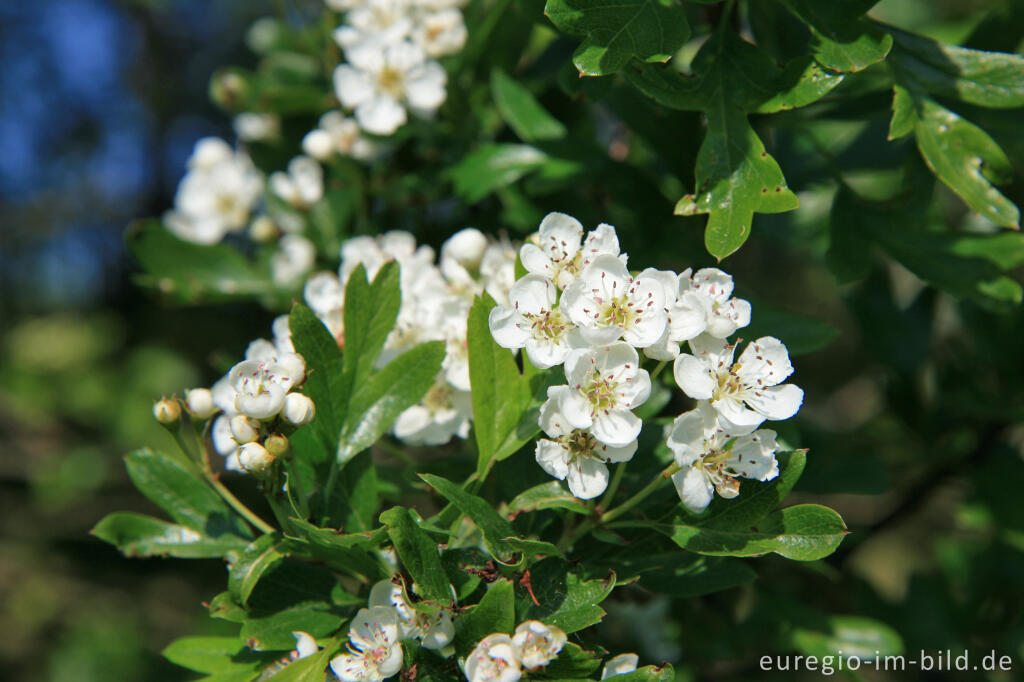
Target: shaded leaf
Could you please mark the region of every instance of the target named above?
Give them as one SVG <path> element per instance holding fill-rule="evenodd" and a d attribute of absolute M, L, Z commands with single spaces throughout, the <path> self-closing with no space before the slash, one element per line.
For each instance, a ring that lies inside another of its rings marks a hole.
<path fill-rule="evenodd" d="M 504 120 L 515 132 L 518 137 L 525 142 L 532 142 L 564 138 L 567 132 L 564 125 L 545 110 L 530 92 L 502 70 L 496 69 L 492 71 L 490 80 L 492 95 L 498 110 Z"/>
<path fill-rule="evenodd" d="M 242 640 L 237 637 L 194 636 L 180 638 L 168 645 L 162 652 L 163 657 L 177 665 L 201 673 L 220 673 L 253 670 L 258 666 L 259 658 L 250 655 Z"/>
<path fill-rule="evenodd" d="M 290 650 L 295 648 L 295 639 L 292 633 L 296 631 L 305 632 L 316 639 L 326 637 L 338 629 L 344 618 L 331 610 L 331 604 L 314 602 L 296 606 L 270 615 L 247 620 L 241 629 L 240 636 L 255 651 Z"/>
<path fill-rule="evenodd" d="M 513 514 L 557 508 L 580 514 L 587 514 L 591 511 L 577 498 L 572 495 L 557 481 L 551 481 L 530 488 L 516 496 L 509 504 L 509 513 Z"/>
<path fill-rule="evenodd" d="M 887 625 L 873 619 L 857 616 L 831 616 L 822 630 L 800 627 L 796 628 L 791 635 L 793 646 L 804 655 L 820 657 L 835 656 L 839 651 L 844 656 L 856 657 L 865 660 L 871 660 L 878 656 L 893 656 L 902 654 L 904 650 L 902 639 L 897 632 Z"/>
<path fill-rule="evenodd" d="M 418 595 L 439 604 L 449 605 L 453 598 L 452 592 L 440 559 L 437 545 L 424 530 L 418 527 L 417 523 L 410 511 L 402 507 L 394 507 L 380 514 L 380 521 L 387 526 L 388 532 L 402 565 L 416 583 Z"/>
<path fill-rule="evenodd" d="M 127 557 L 148 556 L 172 556 L 180 558 L 219 558 L 225 556 L 228 552 L 242 550 L 248 542 L 236 535 L 225 534 L 215 538 L 208 537 L 189 527 L 174 524 L 149 516 L 128 512 L 115 512 L 104 517 L 90 532 L 98 538 L 116 546 Z"/>
<path fill-rule="evenodd" d="M 243 606 L 248 602 L 250 596 L 261 578 L 271 569 L 285 559 L 287 553 L 284 549 L 283 539 L 278 534 L 267 534 L 254 541 L 242 551 L 230 566 L 228 578 L 228 588 L 233 597 Z"/>
<path fill-rule="evenodd" d="M 825 3 L 814 0 L 783 0 L 784 4 L 810 28 L 812 36 L 810 47 L 818 61 L 827 68 L 840 72 L 856 72 L 884 59 L 894 44 L 892 36 L 880 27 L 863 19 L 862 15 L 876 4 L 878 0 L 831 0 Z"/>
<path fill-rule="evenodd" d="M 533 593 L 540 605 L 535 604 L 525 592 L 517 596 L 517 620 L 537 619 L 560 628 L 567 633 L 572 633 L 601 621 L 606 613 L 600 606 L 616 584 L 614 572 L 603 579 L 586 580 L 568 570 L 568 565 L 559 558 L 552 557 L 540 561 L 530 568 Z"/>
<path fill-rule="evenodd" d="M 461 654 L 468 653 L 482 639 L 491 633 L 500 632 L 512 634 L 516 623 L 513 585 L 509 580 L 503 579 L 491 584 L 479 603 L 455 620 L 456 630 L 455 642 L 456 650 Z"/>

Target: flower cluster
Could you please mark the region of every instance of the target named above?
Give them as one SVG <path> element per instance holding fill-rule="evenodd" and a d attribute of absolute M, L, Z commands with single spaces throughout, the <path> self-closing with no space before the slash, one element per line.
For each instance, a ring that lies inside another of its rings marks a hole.
<path fill-rule="evenodd" d="M 507 304 L 493 308 L 488 322 L 495 341 L 503 347 L 524 350 L 531 363 L 542 369 L 562 365 L 567 384 L 551 387 L 540 413 L 540 425 L 547 437 L 538 442 L 534 456 L 547 473 L 568 483 L 571 493 L 586 500 L 604 493 L 609 481 L 608 463 L 626 462 L 634 456 L 643 422 L 632 412 L 649 398 L 652 378 L 641 366 L 641 353 L 652 360 L 673 361 L 678 387 L 699 402 L 697 409 L 676 419 L 668 442 L 681 469 L 674 479 L 683 502 L 693 511 L 707 507 L 714 489 L 724 496 L 736 495 L 738 475 L 766 481 L 777 474 L 775 433 L 755 428 L 765 419 L 788 419 L 802 403 L 802 391 L 793 385 L 778 385 L 793 371 L 784 344 L 768 336 L 749 345 L 735 364 L 728 337 L 751 321 L 751 304 L 732 296 L 733 282 L 728 274 L 713 268 L 678 273 L 650 268 L 632 274 L 613 227 L 604 223 L 585 235 L 581 222 L 560 212 L 546 215 L 536 235 L 520 249 L 520 259 L 528 273 L 510 287 Z M 680 352 L 685 342 L 693 354 Z"/>
<path fill-rule="evenodd" d="M 226 234 L 241 231 L 247 225 L 253 209 L 263 192 L 264 183 L 262 174 L 245 154 L 234 150 L 223 140 L 211 137 L 198 140 L 188 163 L 188 171 L 179 183 L 176 193 L 174 209 L 164 214 L 164 223 L 170 231 L 182 239 L 199 244 L 212 244 L 221 241 Z"/>
<path fill-rule="evenodd" d="M 407 600 L 402 586 L 389 580 L 383 580 L 373 586 L 369 596 L 368 607 L 360 610 L 350 625 L 347 653 L 340 654 L 331 660 L 330 667 L 341 682 L 376 682 L 392 676 L 400 670 L 403 661 L 401 640 L 417 640 L 424 648 L 438 650 L 448 647 L 454 636 L 454 629 L 450 613 L 444 609 L 432 614 L 415 610 Z"/>
<path fill-rule="evenodd" d="M 447 353 L 435 383 L 421 402 L 403 412 L 394 423 L 393 434 L 405 443 L 416 445 L 438 445 L 446 443 L 454 436 L 466 438 L 472 416 L 466 334 L 469 308 L 474 297 L 486 291 L 496 300 L 505 301 L 514 276 L 515 250 L 505 241 L 489 241 L 479 230 L 468 228 L 455 234 L 441 246 L 439 263 L 435 263 L 435 253 L 429 246 L 417 245 L 412 234 L 398 231 L 388 232 L 376 238 L 358 237 L 346 241 L 341 247 L 341 263 L 338 273 L 319 272 L 310 277 L 304 288 L 305 301 L 320 318 L 339 342 L 343 343 L 345 289 L 352 272 L 361 264 L 370 278 L 374 278 L 385 263 L 397 260 L 401 270 L 401 304 L 396 325 L 388 337 L 377 363 L 380 367 L 410 347 L 429 341 L 444 341 Z"/>
<path fill-rule="evenodd" d="M 212 424 L 211 435 L 215 450 L 227 458 L 225 465 L 229 470 L 256 472 L 267 468 L 288 447 L 287 439 L 278 432 L 280 426 L 294 427 L 309 423 L 315 415 L 315 405 L 306 395 L 295 391 L 305 379 L 305 364 L 303 358 L 295 352 L 291 342 L 286 316 L 280 316 L 273 325 L 274 342 L 259 338 L 249 345 L 244 360 L 236 365 L 210 389 L 198 387 L 187 392 L 186 404 L 192 416 L 205 420 L 218 415 Z"/>
<path fill-rule="evenodd" d="M 539 670 L 555 659 L 568 640 L 562 629 L 534 620 L 528 620 L 518 625 L 512 636 L 502 633 L 493 633 L 481 640 L 465 660 L 464 671 L 468 682 L 515 682 L 521 678 L 523 670 L 530 671 Z"/>
<path fill-rule="evenodd" d="M 327 0 L 328 7 L 344 12 L 344 23 L 334 32 L 334 38 L 344 51 L 346 62 L 337 67 L 333 76 L 335 92 L 343 107 L 353 112 L 359 128 L 373 135 L 389 136 L 407 122 L 409 112 L 424 118 L 432 116 L 446 98 L 447 74 L 436 58 L 457 53 L 465 43 L 467 34 L 458 0 Z M 357 138 L 350 127 L 343 133 L 338 118 L 327 122 L 335 132 L 335 138 L 322 121 L 319 129 L 336 141 L 350 140 L 339 145 L 331 144 L 332 151 L 355 150 Z M 316 132 L 308 146 L 326 151 L 328 137 Z"/>

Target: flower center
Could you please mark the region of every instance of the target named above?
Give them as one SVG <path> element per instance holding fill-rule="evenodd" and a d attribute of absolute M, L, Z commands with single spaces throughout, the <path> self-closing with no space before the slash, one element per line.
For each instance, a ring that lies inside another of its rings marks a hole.
<path fill-rule="evenodd" d="M 618 386 L 617 382 L 613 382 L 614 374 L 609 374 L 603 377 L 598 369 L 591 369 L 589 377 L 589 381 L 585 387 L 579 387 L 587 398 L 594 412 L 607 412 L 617 407 L 618 403 L 616 392 Z"/>
<path fill-rule="evenodd" d="M 526 313 L 522 315 L 530 322 L 534 338 L 546 340 L 552 342 L 558 341 L 564 333 L 570 323 L 561 312 L 557 310 L 545 310 L 540 313 Z"/>
<path fill-rule="evenodd" d="M 380 73 L 378 77 L 378 82 L 380 89 L 396 98 L 397 99 L 401 97 L 404 83 L 404 74 L 400 71 L 389 66 L 385 66 Z"/>
<path fill-rule="evenodd" d="M 434 384 L 428 391 L 423 400 L 423 405 L 433 412 L 449 409 L 451 405 L 452 388 L 445 382 L 441 381 Z"/>

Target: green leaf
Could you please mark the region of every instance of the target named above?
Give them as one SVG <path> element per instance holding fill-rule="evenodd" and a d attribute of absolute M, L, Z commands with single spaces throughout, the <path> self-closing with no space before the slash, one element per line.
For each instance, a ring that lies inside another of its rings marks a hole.
<path fill-rule="evenodd" d="M 456 631 L 455 640 L 456 650 L 462 655 L 472 650 L 480 640 L 492 633 L 499 632 L 511 634 L 515 626 L 515 607 L 513 586 L 509 580 L 503 579 L 491 584 L 479 603 L 455 620 Z"/>
<path fill-rule="evenodd" d="M 149 516 L 128 512 L 115 512 L 104 517 L 90 532 L 98 538 L 116 546 L 127 557 L 170 556 L 181 558 L 220 558 L 230 552 L 241 550 L 248 543 L 245 539 L 227 533 L 216 538 L 210 538 L 191 528 L 174 524 Z"/>
<path fill-rule="evenodd" d="M 497 345 L 491 334 L 488 322 L 489 312 L 497 304 L 486 294 L 481 298 L 476 299 L 470 311 L 467 326 L 468 351 L 475 433 L 478 450 L 477 475 L 483 475 L 495 461 L 503 459 L 515 453 L 539 432 L 536 409 L 541 401 L 534 398 L 547 390 L 544 382 L 550 374 L 520 375 L 513 352 Z"/>
<path fill-rule="evenodd" d="M 287 553 L 284 549 L 284 540 L 278 534 L 268 534 L 261 537 L 246 547 L 230 565 L 228 579 L 228 588 L 233 597 L 243 606 L 248 602 L 249 598 L 260 579 L 270 570 L 285 559 Z"/>
<path fill-rule="evenodd" d="M 457 165 L 450 169 L 449 174 L 454 184 L 455 193 L 468 202 L 472 203 L 484 198 L 496 190 L 512 184 L 526 175 L 541 168 L 549 157 L 544 152 L 530 145 L 514 144 L 484 144 L 464 157 Z"/>
<path fill-rule="evenodd" d="M 290 526 L 301 538 L 289 538 L 288 548 L 294 553 L 324 561 L 328 561 L 347 572 L 370 581 L 384 578 L 388 575 L 370 552 L 386 538 L 386 532 L 380 531 L 372 533 L 340 534 L 332 530 L 318 527 L 300 519 L 291 519 Z"/>
<path fill-rule="evenodd" d="M 1000 147 L 985 131 L 925 96 L 897 85 L 895 90 L 893 123 L 889 131 L 898 133 L 905 132 L 911 119 L 918 148 L 927 165 L 938 178 L 960 196 L 970 208 L 1000 226 L 1019 229 L 1019 211 L 1016 205 L 999 192 L 993 185 L 1008 182 L 1012 175 L 1012 165 Z"/>
<path fill-rule="evenodd" d="M 864 20 L 861 16 L 876 4 L 878 0 L 830 0 L 826 3 L 815 0 L 782 0 L 791 12 L 808 25 L 811 32 L 810 48 L 818 61 L 827 68 L 840 72 L 857 72 L 885 58 L 894 44 L 892 36 L 881 28 Z"/>
<path fill-rule="evenodd" d="M 252 655 L 238 637 L 201 636 L 179 638 L 167 646 L 162 653 L 163 657 L 177 665 L 201 673 L 222 673 L 249 670 L 255 670 L 259 662 L 259 658 Z"/>
<path fill-rule="evenodd" d="M 804 451 L 799 450 L 790 452 L 781 452 L 777 454 L 780 474 L 767 483 L 745 479 L 741 483 L 740 494 L 735 498 L 729 500 L 717 496 L 696 523 L 702 527 L 713 529 L 745 529 L 755 524 L 778 507 L 787 496 L 803 472 L 806 465 L 806 455 Z"/>
<path fill-rule="evenodd" d="M 599 606 L 610 593 L 616 583 L 615 573 L 611 573 L 604 579 L 585 580 L 568 570 L 568 565 L 560 558 L 552 557 L 540 561 L 530 568 L 530 579 L 533 593 L 540 605 L 535 604 L 525 590 L 517 598 L 517 621 L 536 619 L 558 627 L 567 633 L 572 633 L 599 622 L 604 618 L 605 611 Z"/>
<path fill-rule="evenodd" d="M 144 273 L 139 280 L 143 285 L 154 288 L 180 302 L 185 303 L 246 299 L 274 292 L 268 272 L 262 272 L 242 256 L 238 250 L 225 245 L 201 245 L 183 241 L 171 233 L 157 220 L 145 220 L 133 224 L 126 233 L 127 249 L 139 263 Z"/>
<path fill-rule="evenodd" d="M 705 111 L 708 131 L 697 155 L 695 192 L 680 199 L 674 213 L 681 215 L 709 214 L 705 234 L 705 246 L 719 261 L 737 250 L 749 237 L 754 213 L 776 213 L 797 209 L 798 199 L 788 188 L 780 168 L 767 151 L 748 121 L 747 114 L 765 105 L 770 111 L 785 104 L 807 103 L 814 94 L 830 89 L 827 76 L 820 89 L 802 87 L 798 96 L 792 92 L 792 73 L 785 76 L 766 53 L 730 32 L 720 31 L 705 43 L 693 61 L 694 77 L 685 78 L 668 70 L 651 67 L 627 76 L 636 87 L 661 103 L 674 108 Z"/>
<path fill-rule="evenodd" d="M 577 678 L 589 678 L 601 665 L 602 656 L 597 652 L 585 650 L 572 642 L 567 642 L 559 653 L 557 658 L 539 671 L 532 674 L 540 678 L 563 680 Z"/>
<path fill-rule="evenodd" d="M 573 56 L 573 62 L 582 76 L 602 76 L 620 71 L 634 58 L 647 62 L 664 62 L 671 58 L 689 38 L 690 31 L 685 12 L 680 4 L 674 0 L 547 0 L 544 13 L 560 31 L 586 37 Z"/>
<path fill-rule="evenodd" d="M 388 335 L 394 328 L 401 302 L 400 269 L 397 262 L 391 261 L 382 266 L 371 284 L 367 280 L 367 275 L 363 265 L 359 264 L 351 274 L 346 284 L 344 318 L 345 339 L 344 366 L 347 390 L 353 391 L 364 383 L 372 371 Z"/>
<path fill-rule="evenodd" d="M 513 549 L 504 539 L 517 535 L 509 522 L 495 510 L 491 504 L 481 498 L 464 491 L 459 485 L 438 476 L 427 474 L 417 474 L 420 478 L 457 507 L 474 522 L 484 536 L 484 540 L 489 552 L 500 561 L 506 560 Z"/>
<path fill-rule="evenodd" d="M 503 71 L 497 68 L 492 71 L 490 80 L 492 95 L 499 113 L 520 139 L 526 142 L 561 139 L 565 137 L 567 131 L 564 125 L 545 110 L 530 92 Z"/>
<path fill-rule="evenodd" d="M 693 524 L 678 524 L 671 526 L 655 526 L 665 533 L 680 547 L 701 554 L 720 556 L 758 556 L 772 552 L 793 560 L 810 561 L 820 559 L 834 552 L 848 532 L 841 518 L 834 510 L 819 505 L 803 504 L 772 513 L 746 528 L 709 528 Z"/>
<path fill-rule="evenodd" d="M 615 676 L 616 682 L 673 682 L 675 678 L 673 666 L 667 663 L 662 666 L 645 666 L 637 669 L 636 671 L 622 675 Z"/>
<path fill-rule="evenodd" d="M 430 342 L 415 347 L 403 353 L 354 389 L 338 450 L 338 461 L 346 462 L 378 440 L 404 410 L 419 402 L 433 385 L 440 369 L 445 353 L 444 342 Z"/>
<path fill-rule="evenodd" d="M 264 617 L 248 619 L 240 631 L 241 638 L 255 651 L 279 650 L 290 650 L 295 648 L 295 639 L 292 633 L 296 631 L 305 632 L 316 639 L 328 636 L 339 628 L 343 620 L 341 616 L 331 611 L 331 604 L 319 602 L 302 604 Z"/>
<path fill-rule="evenodd" d="M 752 110 L 757 113 L 772 113 L 802 107 L 815 102 L 830 92 L 844 80 L 844 75 L 825 70 L 810 57 L 806 57 L 792 60 L 779 72 L 771 89 L 777 92 L 762 101 Z M 765 63 L 757 67 L 758 71 L 771 70 Z"/>
<path fill-rule="evenodd" d="M 793 645 L 798 651 L 808 656 L 835 656 L 841 651 L 843 656 L 855 657 L 865 660 L 871 660 L 878 656 L 894 656 L 902 654 L 904 650 L 902 639 L 897 632 L 887 625 L 875 620 L 859 616 L 830 616 L 823 629 L 797 627 L 791 634 Z"/>
<path fill-rule="evenodd" d="M 416 584 L 418 596 L 434 602 L 439 605 L 451 605 L 453 597 L 452 592 L 441 562 L 437 545 L 424 530 L 420 528 L 409 510 L 402 507 L 394 507 L 380 514 L 380 521 L 387 526 L 389 536 L 402 564 Z"/>
<path fill-rule="evenodd" d="M 333 652 L 331 648 L 326 648 L 317 654 L 291 662 L 281 671 L 268 678 L 270 682 L 323 682 L 325 678 L 325 672 L 328 668 L 330 658 Z"/>
<path fill-rule="evenodd" d="M 307 307 L 300 303 L 294 303 L 289 318 L 289 327 L 294 347 L 305 361 L 307 377 L 303 385 L 303 391 L 316 404 L 316 413 L 312 426 L 324 444 L 333 449 L 340 433 L 348 400 L 348 391 L 343 378 L 343 357 L 337 341 L 319 318 Z"/>
<path fill-rule="evenodd" d="M 208 610 L 211 617 L 231 622 L 240 623 L 244 622 L 248 617 L 248 612 L 240 605 L 236 601 L 229 591 L 225 591 L 218 594 L 209 601 Z"/>
<path fill-rule="evenodd" d="M 167 512 L 174 521 L 201 533 L 215 540 L 225 535 L 246 538 L 252 537 L 242 522 L 201 478 L 199 472 L 192 464 L 149 449 L 140 449 L 126 456 L 125 461 L 128 474 L 139 491 Z"/>
<path fill-rule="evenodd" d="M 590 510 L 577 498 L 572 495 L 557 481 L 551 481 L 530 488 L 516 496 L 509 504 L 509 511 L 510 515 L 555 508 L 564 509 L 579 514 L 589 514 Z"/>
<path fill-rule="evenodd" d="M 900 80 L 914 90 L 957 99 L 984 107 L 1009 108 L 1024 106 L 1024 57 L 1019 55 L 970 49 L 941 43 L 932 39 L 889 28 L 895 39 L 892 62 Z"/>

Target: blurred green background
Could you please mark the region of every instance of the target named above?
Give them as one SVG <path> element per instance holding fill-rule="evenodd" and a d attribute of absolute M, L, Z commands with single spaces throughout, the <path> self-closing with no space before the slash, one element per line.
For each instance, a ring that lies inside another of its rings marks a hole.
<path fill-rule="evenodd" d="M 215 562 L 128 560 L 87 533 L 106 512 L 151 509 L 126 478 L 119 456 L 144 444 L 169 448 L 172 442 L 151 419 L 152 399 L 211 381 L 250 339 L 265 334 L 271 315 L 258 307 L 166 308 L 132 285 L 133 265 L 123 251 L 120 234 L 131 219 L 167 209 L 194 140 L 208 134 L 232 137 L 229 120 L 215 111 L 206 98 L 208 78 L 219 65 L 254 63 L 243 39 L 252 20 L 270 11 L 302 14 L 316 4 L 249 0 L 52 0 L 0 5 L 0 326 L 0 668 L 8 680 L 187 680 L 188 674 L 161 660 L 158 652 L 176 636 L 217 631 L 201 603 L 222 589 L 226 570 Z M 998 313 L 929 289 L 900 265 L 876 256 L 866 282 L 840 288 L 826 266 L 830 187 L 808 136 L 781 131 L 773 149 L 803 207 L 795 213 L 759 217 L 754 238 L 724 265 L 739 280 L 739 294 L 828 323 L 809 327 L 822 341 L 796 359 L 796 381 L 807 390 L 806 407 L 786 437 L 811 450 L 798 501 L 816 500 L 840 510 L 853 532 L 835 556 L 809 567 L 770 557 L 757 561 L 758 589 L 738 589 L 698 599 L 620 603 L 621 615 L 647 628 L 667 602 L 684 629 L 641 638 L 641 630 L 607 632 L 624 651 L 632 641 L 644 660 L 680 660 L 698 666 L 710 680 L 757 676 L 750 659 L 730 660 L 721 640 L 746 641 L 744 648 L 772 653 L 774 604 L 790 610 L 807 594 L 826 612 L 867 616 L 891 625 L 909 650 L 949 648 L 1024 656 L 1024 463 L 1024 355 L 1019 351 L 1024 329 L 1019 309 Z M 985 49 L 1019 51 L 1024 30 L 1024 2 L 883 0 L 872 16 L 933 37 Z M 708 264 L 697 228 L 682 234 L 677 218 L 591 215 L 580 205 L 580 218 L 615 222 L 634 263 L 676 265 L 675 258 Z M 864 194 L 889 182 L 869 145 L 885 128 L 885 102 L 866 129 L 836 121 L 816 128 L 821 144 L 841 155 Z M 1020 110 L 977 115 L 1024 174 Z M 941 224 L 969 229 L 975 220 L 952 194 L 940 187 Z M 1020 205 L 1020 181 L 1006 192 Z"/>

